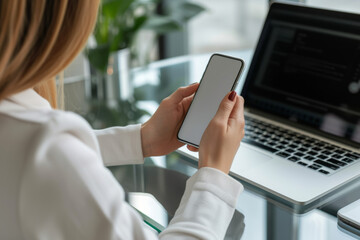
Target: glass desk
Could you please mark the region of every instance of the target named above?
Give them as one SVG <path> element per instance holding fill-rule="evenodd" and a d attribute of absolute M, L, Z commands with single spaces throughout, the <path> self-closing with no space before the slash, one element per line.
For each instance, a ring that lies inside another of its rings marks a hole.
<path fill-rule="evenodd" d="M 210 55 L 185 56 L 151 63 L 147 67 L 132 69 L 127 91 L 131 94 L 130 101 L 124 100 L 99 100 L 89 95 L 89 80 L 82 77 L 66 81 L 65 88 L 65 96 L 67 100 L 67 110 L 75 111 L 86 118 L 94 128 L 102 128 L 117 125 L 125 125 L 130 123 L 143 122 L 155 111 L 161 100 L 181 86 L 187 85 L 200 80 Z M 286 207 L 281 202 L 269 197 L 267 193 L 244 182 L 245 189 L 238 200 L 236 212 L 226 235 L 226 239 L 305 239 L 357 239 L 338 228 L 336 214 L 337 210 L 360 197 L 360 180 L 338 193 L 337 198 L 323 199 L 314 209 L 307 209 L 306 213 L 300 214 L 298 210 Z M 180 150 L 166 156 L 147 158 L 144 165 L 119 166 L 109 168 L 127 193 L 127 201 L 140 212 L 144 220 L 158 232 L 164 229 L 174 214 L 183 193 L 186 181 L 196 170 L 196 161 L 190 159 Z M 246 67 L 239 83 L 237 91 L 241 88 L 252 56 L 252 51 L 240 51 L 223 53 L 245 59 Z M 112 101 L 111 108 L 108 101 Z"/>

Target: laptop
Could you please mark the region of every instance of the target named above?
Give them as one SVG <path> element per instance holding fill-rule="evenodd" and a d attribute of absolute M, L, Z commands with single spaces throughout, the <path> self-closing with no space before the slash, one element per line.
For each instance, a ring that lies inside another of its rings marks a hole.
<path fill-rule="evenodd" d="M 268 197 L 302 212 L 319 205 L 324 198 L 328 200 L 344 192 L 347 185 L 353 184 L 360 175 L 360 15 L 312 8 L 294 4 L 273 3 L 269 11 L 241 92 L 245 100 L 245 115 L 246 119 L 245 136 L 234 160 L 230 174 L 245 184 L 266 193 Z M 198 155 L 182 148 L 181 152 L 196 160 Z"/>

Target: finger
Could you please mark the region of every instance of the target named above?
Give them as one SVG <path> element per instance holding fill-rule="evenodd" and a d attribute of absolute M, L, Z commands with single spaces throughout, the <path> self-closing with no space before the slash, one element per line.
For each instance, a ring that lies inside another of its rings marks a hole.
<path fill-rule="evenodd" d="M 226 120 L 226 124 L 234 107 L 236 101 L 236 96 L 237 96 L 235 91 L 231 91 L 224 97 L 220 104 L 217 112 L 214 118 L 219 118 L 222 120 Z"/>
<path fill-rule="evenodd" d="M 195 83 L 185 87 L 181 87 L 177 89 L 174 93 L 169 96 L 169 99 L 174 103 L 179 103 L 185 98 L 193 94 L 197 89 L 199 85 L 199 83 Z"/>
<path fill-rule="evenodd" d="M 194 96 L 194 94 L 191 95 L 183 99 L 180 104 L 181 104 L 182 108 L 180 109 L 182 109 L 182 113 L 181 114 L 180 119 L 176 128 L 178 130 L 182 124 L 183 121 L 190 106 Z"/>
<path fill-rule="evenodd" d="M 236 101 L 232 111 L 229 117 L 229 121 L 232 120 L 237 121 L 235 122 L 243 121 L 244 119 L 244 99 L 240 96 L 236 96 Z"/>
<path fill-rule="evenodd" d="M 184 111 L 185 114 L 188 110 L 190 106 L 194 96 L 194 94 L 191 95 L 183 99 L 182 103 Z"/>
<path fill-rule="evenodd" d="M 193 152 L 198 152 L 199 150 L 199 149 L 193 146 L 189 145 L 187 145 L 188 150 L 192 151 Z"/>

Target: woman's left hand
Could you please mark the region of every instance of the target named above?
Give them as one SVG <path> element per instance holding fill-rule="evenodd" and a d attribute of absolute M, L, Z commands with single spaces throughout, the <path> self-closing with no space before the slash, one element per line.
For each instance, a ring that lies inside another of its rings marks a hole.
<path fill-rule="evenodd" d="M 141 126 L 141 136 L 143 155 L 144 157 L 165 155 L 175 150 L 184 145 L 184 144 L 178 141 L 177 136 L 178 131 L 184 118 L 199 84 L 195 83 L 186 87 L 181 87 L 168 97 L 163 100 L 162 101 L 159 107 L 152 117 L 145 123 Z"/>

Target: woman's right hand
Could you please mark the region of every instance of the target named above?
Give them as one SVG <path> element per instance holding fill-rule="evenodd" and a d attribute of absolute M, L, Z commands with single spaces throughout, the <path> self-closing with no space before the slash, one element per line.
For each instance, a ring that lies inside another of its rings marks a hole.
<path fill-rule="evenodd" d="M 235 91 L 232 91 L 227 94 L 222 101 L 216 114 L 212 120 L 211 120 L 202 137 L 199 148 L 199 169 L 202 167 L 211 167 L 222 171 L 227 174 L 229 173 L 234 157 L 240 145 L 240 142 L 244 136 L 245 133 L 244 128 L 245 124 L 244 115 L 244 99 L 240 96 L 237 95 Z"/>

